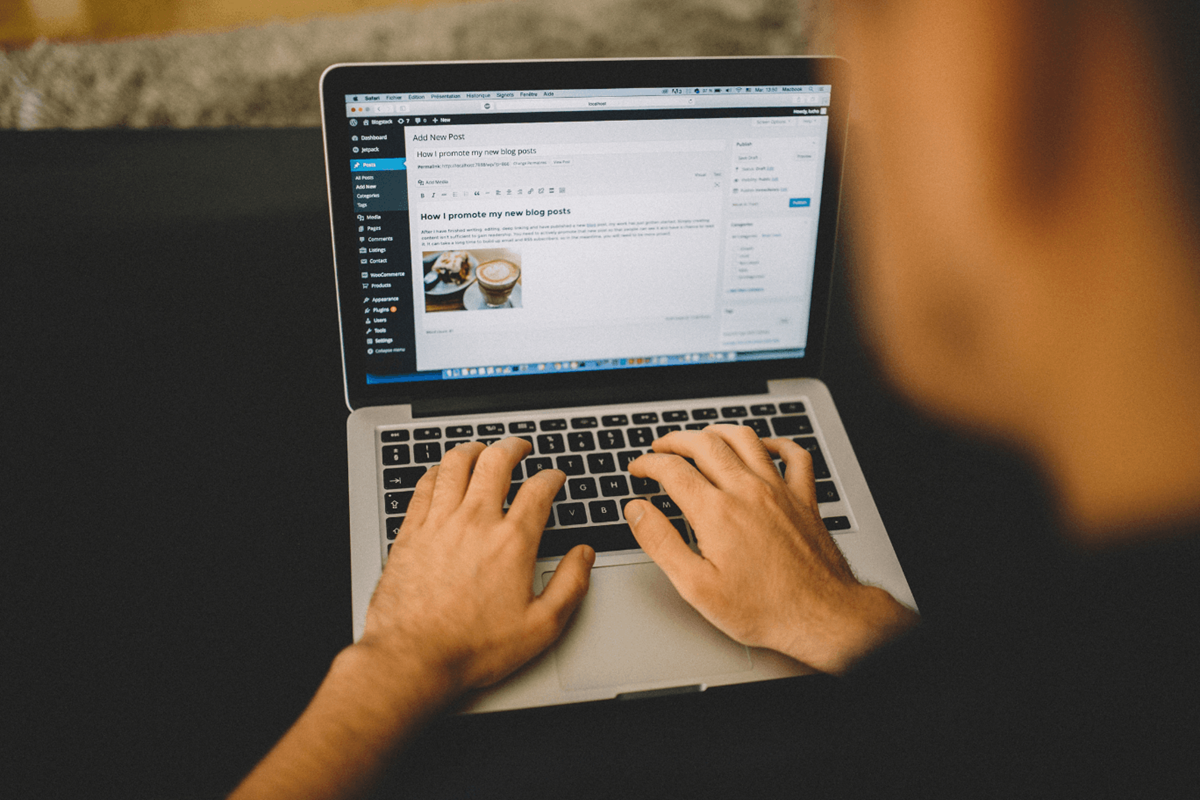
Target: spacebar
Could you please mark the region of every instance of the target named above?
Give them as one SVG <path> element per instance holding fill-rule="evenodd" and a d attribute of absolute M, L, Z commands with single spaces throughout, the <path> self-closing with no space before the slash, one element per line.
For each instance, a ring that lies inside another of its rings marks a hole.
<path fill-rule="evenodd" d="M 538 558 L 556 557 L 564 555 L 577 544 L 589 544 L 596 552 L 629 549 L 637 549 L 639 546 L 627 524 L 615 524 L 563 529 L 552 528 L 544 531 L 538 550 Z"/>

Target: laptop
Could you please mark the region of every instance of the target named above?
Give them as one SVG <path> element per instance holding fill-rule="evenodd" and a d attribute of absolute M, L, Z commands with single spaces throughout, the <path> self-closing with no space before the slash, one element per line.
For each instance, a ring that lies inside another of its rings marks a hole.
<path fill-rule="evenodd" d="M 561 468 L 568 477 L 551 510 L 531 580 L 540 592 L 563 554 L 583 541 L 597 550 L 590 591 L 557 644 L 508 679 L 467 699 L 461 710 L 471 712 L 656 695 L 804 674 L 810 669 L 778 653 L 744 646 L 723 635 L 683 601 L 659 568 L 638 548 L 622 513 L 630 497 L 646 497 L 668 516 L 683 539 L 697 549 L 691 524 L 658 484 L 629 475 L 626 465 L 671 430 L 726 423 L 750 426 L 761 435 L 790 437 L 813 454 L 822 519 L 859 577 L 916 606 L 819 369 L 824 348 L 849 102 L 846 67 L 838 58 L 745 58 L 334 65 L 320 78 L 324 139 L 346 393 L 354 638 L 362 636 L 365 612 L 419 477 L 458 442 L 525 436 L 534 450 L 513 472 L 509 503 L 522 481 L 544 468 Z"/>

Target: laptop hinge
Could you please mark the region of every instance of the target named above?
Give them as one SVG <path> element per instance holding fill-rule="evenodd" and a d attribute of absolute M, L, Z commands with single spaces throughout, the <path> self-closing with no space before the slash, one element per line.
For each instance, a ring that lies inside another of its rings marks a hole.
<path fill-rule="evenodd" d="M 683 694 L 704 692 L 707 687 L 703 684 L 688 685 L 649 690 L 632 692 L 620 693 L 616 695 L 616 700 L 635 700 Z"/>
<path fill-rule="evenodd" d="M 731 395 L 765 394 L 768 390 L 766 381 L 753 381 L 732 387 L 727 384 L 706 384 L 674 383 L 662 386 L 590 388 L 586 390 L 565 390 L 507 394 L 485 394 L 476 396 L 422 400 L 414 400 L 411 406 L 413 418 L 484 413 L 494 413 L 552 408 L 678 400 Z"/>

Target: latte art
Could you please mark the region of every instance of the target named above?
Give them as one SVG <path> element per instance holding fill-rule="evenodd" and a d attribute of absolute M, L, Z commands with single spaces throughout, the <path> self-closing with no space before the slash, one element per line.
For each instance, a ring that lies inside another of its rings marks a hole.
<path fill-rule="evenodd" d="M 497 307 L 504 306 L 508 301 L 509 296 L 520 277 L 521 271 L 519 266 L 509 261 L 502 259 L 497 259 L 480 264 L 476 271 L 477 282 L 485 301 L 489 307 Z"/>
<path fill-rule="evenodd" d="M 477 271 L 478 278 L 485 283 L 499 286 L 511 282 L 515 282 L 520 270 L 513 264 L 505 260 L 495 260 L 487 262 L 479 267 Z"/>

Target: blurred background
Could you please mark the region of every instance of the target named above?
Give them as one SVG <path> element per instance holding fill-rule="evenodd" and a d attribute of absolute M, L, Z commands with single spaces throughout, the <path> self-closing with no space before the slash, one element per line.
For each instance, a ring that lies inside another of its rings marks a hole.
<path fill-rule="evenodd" d="M 804 54 L 832 52 L 824 7 L 829 0 L 415 0 L 29 0 L 0 0 L 0 128 L 318 126 L 317 81 L 325 66 L 342 61 Z"/>
<path fill-rule="evenodd" d="M 420 7 L 436 0 L 338 0 L 258 0 L 252 3 L 241 0 L 16 0 L 5 4 L 5 16 L 0 21 L 0 40 L 7 46 L 23 46 L 42 38 L 64 41 L 101 40 L 126 37 L 169 34 L 180 31 L 205 31 L 237 27 L 273 19 L 296 19 L 319 14 L 341 14 L 394 5 Z"/>

